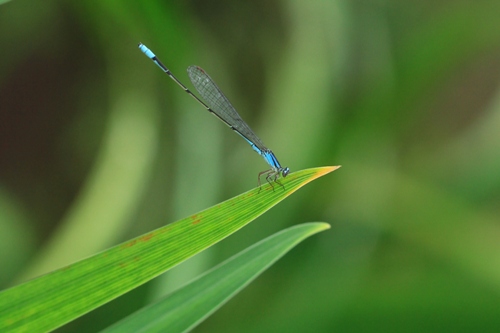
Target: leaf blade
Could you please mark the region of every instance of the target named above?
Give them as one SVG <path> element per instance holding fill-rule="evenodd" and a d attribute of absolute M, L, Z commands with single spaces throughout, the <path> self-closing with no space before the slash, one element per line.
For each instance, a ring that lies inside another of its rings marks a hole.
<path fill-rule="evenodd" d="M 194 281 L 169 295 L 161 300 L 135 313 L 116 324 L 102 331 L 102 333 L 155 332 L 184 332 L 190 330 L 219 308 L 301 241 L 312 235 L 329 228 L 329 224 L 316 222 L 298 225 L 281 231 L 257 243 L 222 263 Z"/>
<path fill-rule="evenodd" d="M 339 167 L 325 167 L 304 170 L 291 174 L 283 180 L 284 190 L 272 190 L 268 184 L 264 185 L 260 194 L 256 188 L 203 211 L 128 241 L 88 258 L 12 288 L 0 292 L 0 331 L 19 331 L 42 332 L 54 329 L 82 315 L 148 281 L 190 257 L 237 231 L 307 183 L 338 168 Z"/>

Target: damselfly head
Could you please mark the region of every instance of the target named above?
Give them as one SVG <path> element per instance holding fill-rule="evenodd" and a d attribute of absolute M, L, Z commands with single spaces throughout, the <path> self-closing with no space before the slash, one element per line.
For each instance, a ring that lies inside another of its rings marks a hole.
<path fill-rule="evenodd" d="M 283 177 L 286 177 L 288 174 L 290 170 L 288 167 L 284 167 L 286 168 L 283 168 L 281 172 Z"/>

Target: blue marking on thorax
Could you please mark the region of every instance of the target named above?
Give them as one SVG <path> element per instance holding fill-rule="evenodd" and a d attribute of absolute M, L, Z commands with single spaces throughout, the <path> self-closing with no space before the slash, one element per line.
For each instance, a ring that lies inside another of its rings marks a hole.
<path fill-rule="evenodd" d="M 269 150 L 263 151 L 256 146 L 256 145 L 241 134 L 240 133 L 236 131 L 243 139 L 248 142 L 254 151 L 255 151 L 264 158 L 267 163 L 274 169 L 281 169 L 281 166 L 274 154 Z"/>
<path fill-rule="evenodd" d="M 281 167 L 277 159 L 274 154 L 270 151 L 265 151 L 267 152 L 264 152 L 263 156 L 267 163 L 273 168 L 277 169 L 281 169 Z"/>

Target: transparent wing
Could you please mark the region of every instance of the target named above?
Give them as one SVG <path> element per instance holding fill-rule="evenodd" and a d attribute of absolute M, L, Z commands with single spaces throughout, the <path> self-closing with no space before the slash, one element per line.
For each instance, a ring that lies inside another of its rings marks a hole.
<path fill-rule="evenodd" d="M 209 76 L 204 70 L 197 66 L 190 66 L 187 70 L 191 81 L 194 86 L 208 106 L 225 122 L 257 146 L 260 150 L 264 151 L 268 150 L 261 141 L 254 133 L 245 121 L 241 117 L 213 80 Z"/>

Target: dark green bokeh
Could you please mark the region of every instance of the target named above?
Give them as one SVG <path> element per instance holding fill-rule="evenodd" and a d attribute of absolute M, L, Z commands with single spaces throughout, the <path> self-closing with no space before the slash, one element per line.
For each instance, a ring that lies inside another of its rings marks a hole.
<path fill-rule="evenodd" d="M 0 6 L 0 286 L 4 288 L 214 204 L 256 186 L 257 173 L 267 166 L 240 138 L 195 103 L 136 48 L 139 41 L 151 48 L 181 81 L 190 86 L 185 69 L 196 63 L 208 72 L 263 141 L 275 152 L 282 164 L 294 170 L 323 165 L 343 165 L 342 169 L 308 186 L 236 235 L 162 277 L 58 330 L 62 332 L 90 332 L 103 328 L 231 255 L 282 228 L 302 222 L 322 220 L 332 224 L 332 230 L 314 237 L 293 251 L 194 331 L 199 332 L 387 332 L 498 331 L 500 327 L 500 232 L 499 228 L 500 166 L 500 2 L 496 1 L 252 1 L 187 2 L 83 1 L 78 2 L 13 0 Z"/>

